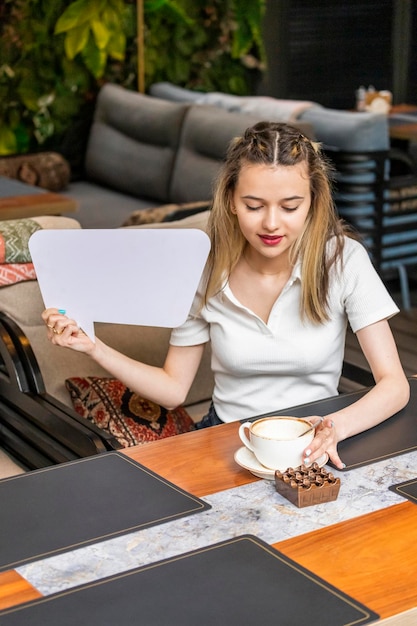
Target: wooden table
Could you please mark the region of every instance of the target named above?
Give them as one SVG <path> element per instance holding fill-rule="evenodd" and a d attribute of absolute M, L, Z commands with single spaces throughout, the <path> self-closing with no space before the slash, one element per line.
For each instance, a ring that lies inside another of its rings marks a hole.
<path fill-rule="evenodd" d="M 417 586 L 412 582 L 417 575 L 417 506 L 405 500 L 404 503 L 274 544 L 277 549 L 377 612 L 384 618 L 413 609 L 409 622 L 400 620 L 399 624 L 417 624 Z M 255 481 L 255 477 L 238 467 L 232 456 L 241 443 L 238 434 L 239 424 L 232 423 L 185 435 L 177 439 L 173 447 L 171 440 L 163 440 L 148 446 L 136 447 L 125 450 L 125 454 L 194 494 L 201 496 Z M 167 468 L 166 458 L 171 459 Z M 409 618 L 402 615 L 401 620 Z"/>
<path fill-rule="evenodd" d="M 407 501 L 393 506 L 274 544 L 279 550 L 380 614 L 383 624 L 417 624 L 417 594 L 415 580 L 417 573 L 417 506 Z M 241 444 L 238 435 L 238 422 L 193 432 L 141 446 L 125 449 L 125 454 L 191 493 L 198 496 L 212 494 L 260 480 L 237 465 L 233 458 L 236 450 Z M 15 571 L 0 573 L 0 609 L 39 597 L 39 592 L 30 585 Z"/>
<path fill-rule="evenodd" d="M 77 202 L 73 199 L 57 193 L 48 192 L 37 187 L 33 187 L 24 183 L 3 177 L 0 177 L 0 219 L 3 220 L 34 217 L 42 215 L 59 215 L 65 213 L 76 211 L 78 207 Z"/>
<path fill-rule="evenodd" d="M 417 105 L 399 104 L 392 107 L 388 118 L 389 126 L 389 132 L 391 139 L 410 141 L 417 141 L 417 114 Z M 407 114 L 412 114 L 416 121 L 407 120 Z M 403 114 L 403 119 L 400 118 Z"/>

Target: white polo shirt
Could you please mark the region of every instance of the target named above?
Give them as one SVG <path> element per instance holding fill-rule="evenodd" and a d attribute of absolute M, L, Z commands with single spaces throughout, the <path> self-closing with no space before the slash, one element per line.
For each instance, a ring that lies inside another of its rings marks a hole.
<path fill-rule="evenodd" d="M 201 293 L 197 293 L 189 316 L 185 323 L 172 331 L 170 343 L 177 346 L 188 346 L 211 342 L 212 354 L 212 365 L 215 381 L 213 401 L 217 414 L 223 422 L 230 422 L 336 395 L 343 362 L 346 330 L 348 321 L 354 332 L 373 323 L 392 316 L 399 311 L 374 268 L 364 247 L 355 240 L 346 237 L 342 265 L 338 263 L 331 271 L 329 295 L 330 320 L 320 325 L 300 318 L 300 264 L 296 265 L 288 282 L 274 304 L 267 324 L 236 299 L 227 282 L 221 292 L 209 300 L 208 304 L 198 311 Z"/>

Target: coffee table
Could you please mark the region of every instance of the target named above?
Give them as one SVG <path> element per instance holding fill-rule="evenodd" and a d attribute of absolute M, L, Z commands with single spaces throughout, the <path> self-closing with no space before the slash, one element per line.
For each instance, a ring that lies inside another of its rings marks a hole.
<path fill-rule="evenodd" d="M 417 141 L 417 105 L 400 104 L 392 107 L 392 108 L 388 117 L 390 139 L 401 140 L 408 142 L 411 141 Z"/>
<path fill-rule="evenodd" d="M 58 215 L 76 211 L 78 207 L 77 203 L 74 199 L 33 186 L 11 179 L 4 177 L 0 177 L 0 219 L 3 220 L 33 217 L 41 215 Z"/>

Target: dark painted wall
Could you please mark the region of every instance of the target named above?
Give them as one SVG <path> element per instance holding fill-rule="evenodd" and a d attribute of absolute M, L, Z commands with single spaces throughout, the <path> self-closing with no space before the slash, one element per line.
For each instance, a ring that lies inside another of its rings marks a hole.
<path fill-rule="evenodd" d="M 268 59 L 268 72 L 258 91 L 262 94 L 283 98 L 309 99 L 334 108 L 352 108 L 355 104 L 355 91 L 361 85 L 373 85 L 378 89 L 390 89 L 394 94 L 394 102 L 406 101 L 417 105 L 417 0 L 353 0 L 346 2 L 335 0 L 268 0 L 264 27 L 264 36 Z"/>

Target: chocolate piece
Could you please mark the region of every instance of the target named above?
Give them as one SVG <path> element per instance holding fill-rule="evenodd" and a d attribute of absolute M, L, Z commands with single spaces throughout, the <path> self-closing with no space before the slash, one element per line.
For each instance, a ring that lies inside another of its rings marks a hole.
<path fill-rule="evenodd" d="M 341 481 L 324 468 L 320 468 L 315 461 L 308 469 L 303 465 L 297 468 L 288 468 L 285 472 L 275 471 L 275 481 L 276 491 L 300 508 L 317 504 L 336 500 L 339 492 Z"/>

